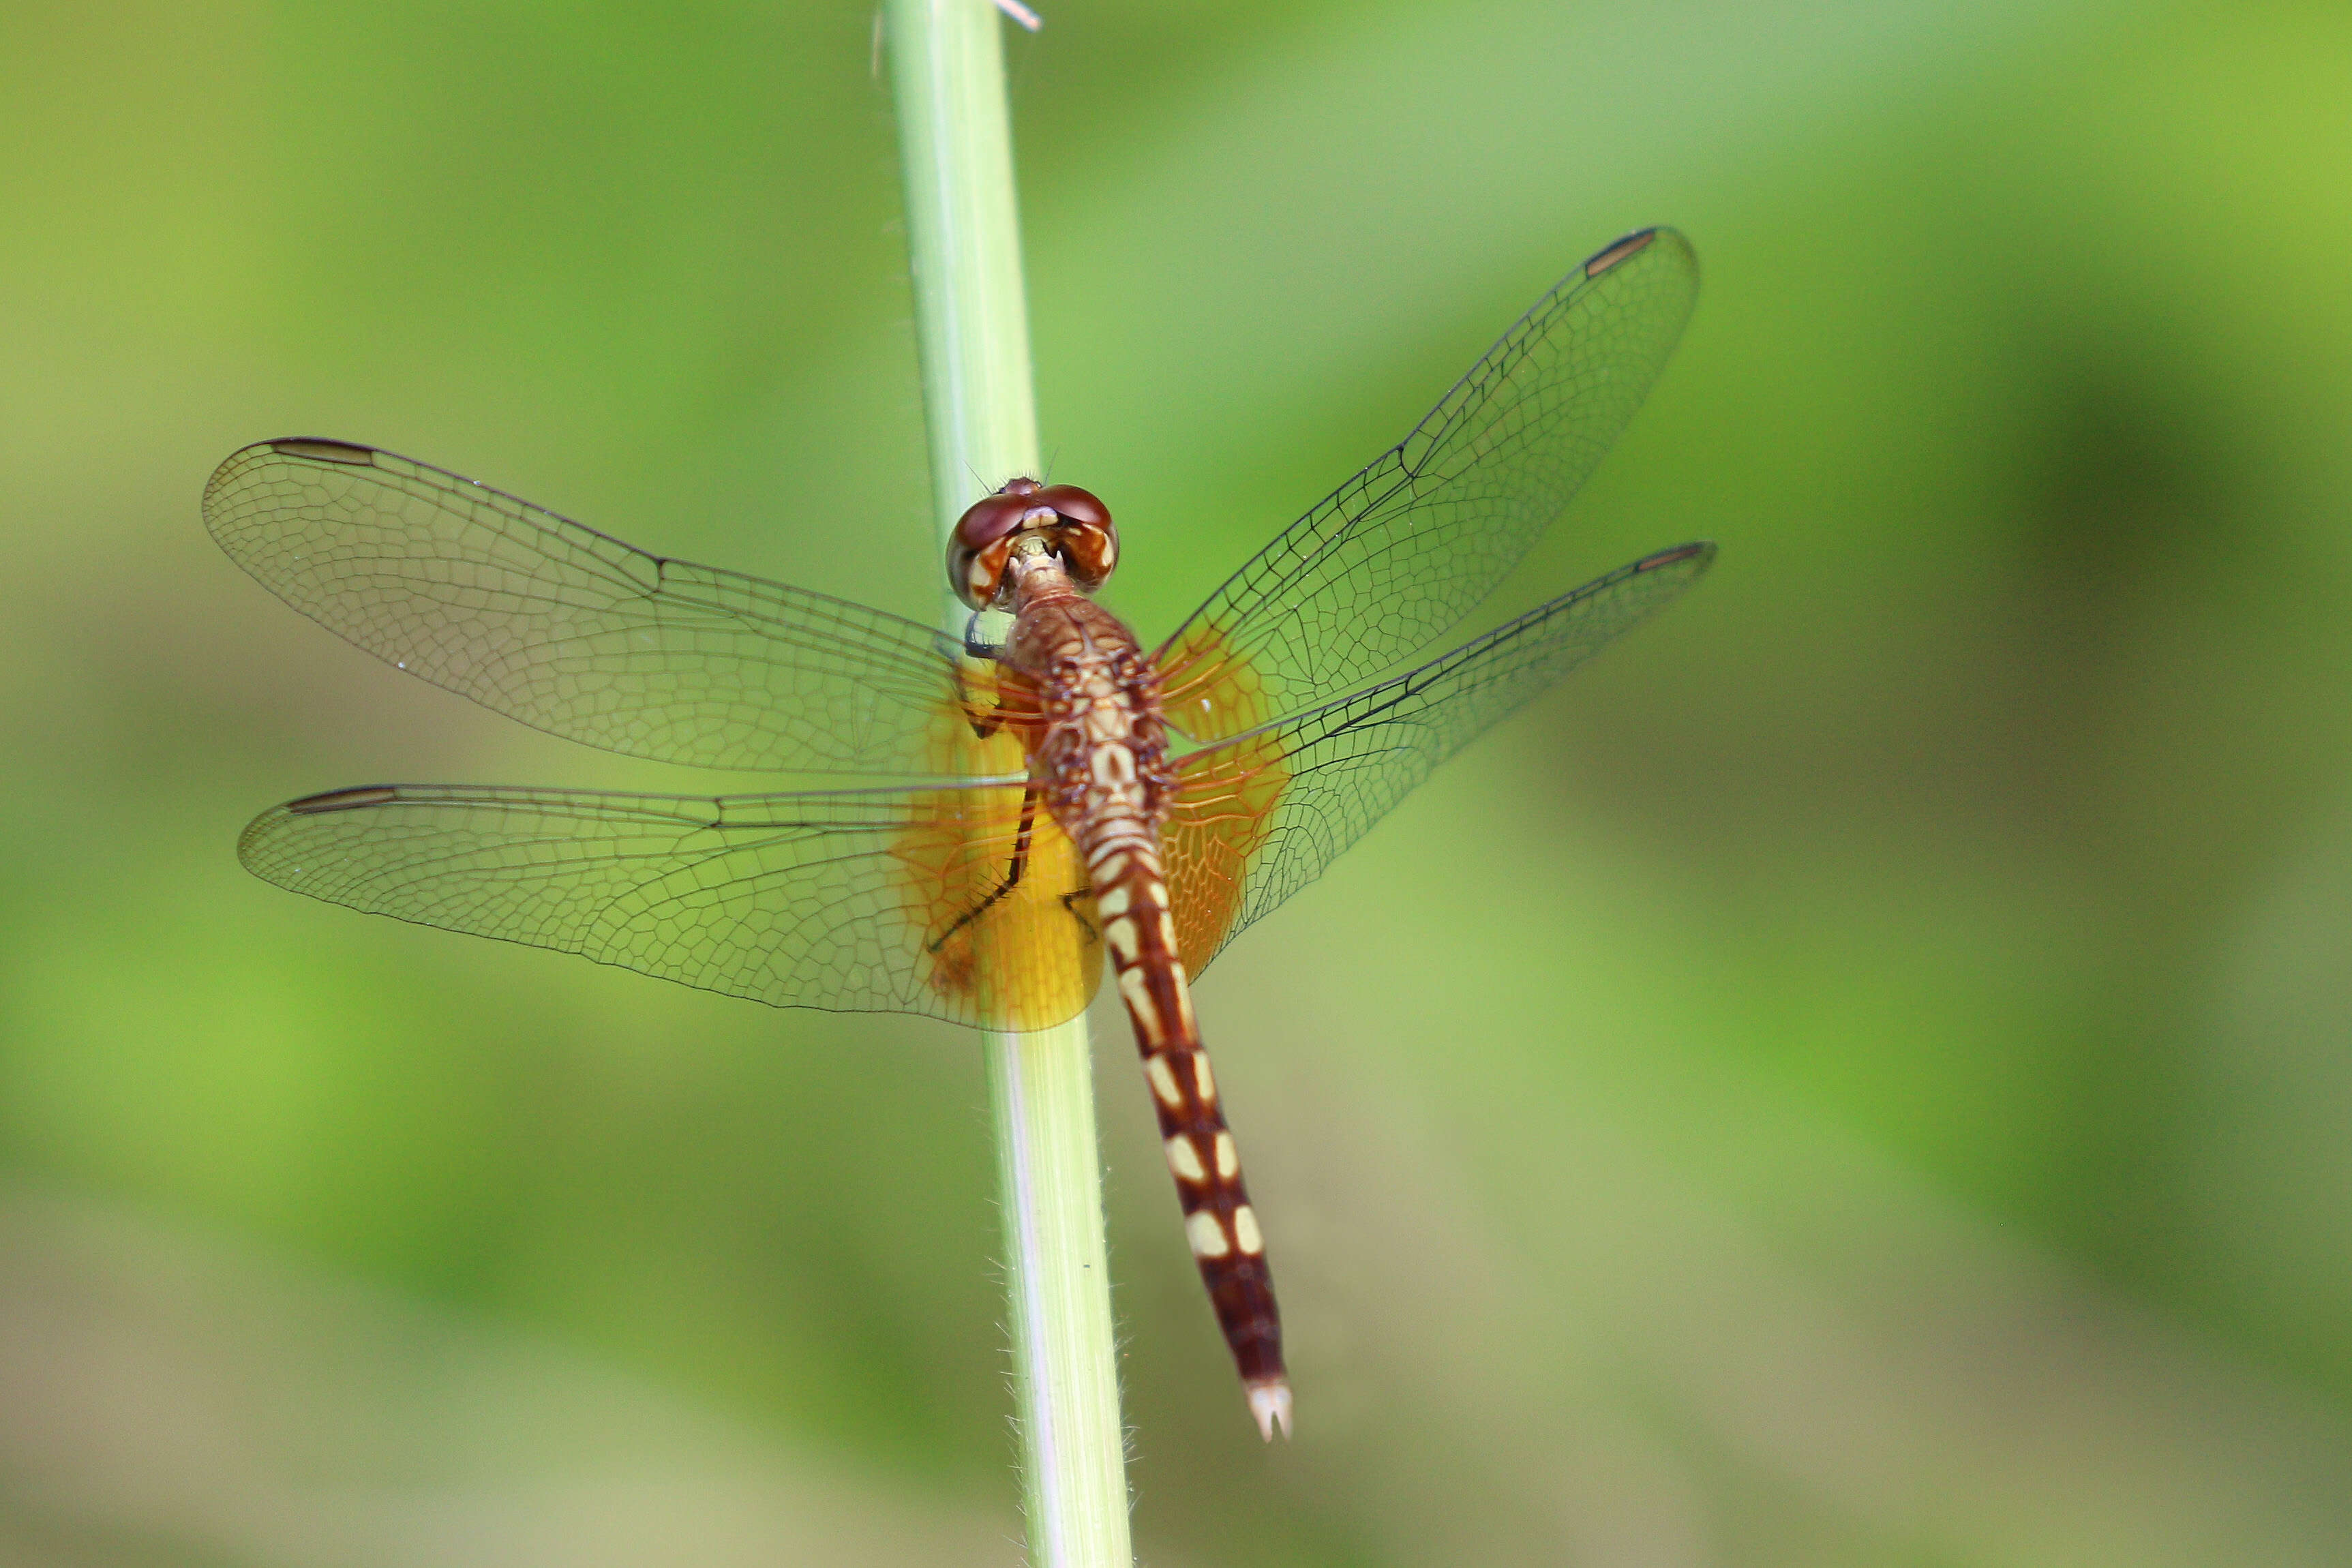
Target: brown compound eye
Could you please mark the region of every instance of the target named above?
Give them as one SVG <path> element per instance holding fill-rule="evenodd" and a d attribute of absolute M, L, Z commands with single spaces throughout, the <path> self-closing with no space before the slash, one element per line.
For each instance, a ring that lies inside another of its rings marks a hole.
<path fill-rule="evenodd" d="M 963 603 L 975 609 L 984 609 L 998 596 L 1013 540 L 1035 508 L 1028 496 L 1037 488 L 1033 480 L 1015 479 L 999 491 L 972 505 L 958 521 L 950 538 L 947 563 L 952 586 Z"/>
<path fill-rule="evenodd" d="M 1108 509 L 1096 495 L 1073 485 L 1053 485 L 1037 491 L 1031 500 L 1050 506 L 1061 520 L 1055 540 L 1073 579 L 1089 595 L 1098 589 L 1117 567 L 1119 542 Z"/>
<path fill-rule="evenodd" d="M 1108 510 L 1098 499 L 1075 486 L 1043 487 L 1033 479 L 1020 477 L 972 506 L 959 521 L 951 535 L 946 560 L 952 585 L 961 601 L 976 610 L 989 607 L 1000 595 L 1013 544 L 1026 532 L 1043 533 L 1049 539 L 1080 586 L 1089 592 L 1101 584 L 1116 563 L 1118 545 Z"/>

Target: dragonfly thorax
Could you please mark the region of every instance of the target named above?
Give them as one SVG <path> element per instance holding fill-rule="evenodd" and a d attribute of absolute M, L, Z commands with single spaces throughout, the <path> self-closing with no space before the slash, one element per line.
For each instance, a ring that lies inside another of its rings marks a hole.
<path fill-rule="evenodd" d="M 1118 562 L 1118 536 L 1107 507 L 1093 494 L 1070 485 L 1045 486 L 1024 476 L 1013 479 L 967 510 L 950 537 L 947 563 L 952 586 L 961 600 L 976 611 L 1002 605 L 1012 585 L 1011 563 L 1015 552 L 1051 551 L 1081 590 L 1091 595 L 1107 580 Z"/>

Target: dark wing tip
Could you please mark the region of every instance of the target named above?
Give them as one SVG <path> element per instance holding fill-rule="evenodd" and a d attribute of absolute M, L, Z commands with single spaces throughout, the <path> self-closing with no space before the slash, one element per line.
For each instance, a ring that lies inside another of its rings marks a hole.
<path fill-rule="evenodd" d="M 1710 565 L 1717 553 L 1717 546 L 1711 540 L 1688 543 L 1654 552 L 1634 563 L 1632 569 L 1636 574 L 1657 570 L 1695 560 L 1698 563 L 1698 569 L 1703 570 Z"/>
<path fill-rule="evenodd" d="M 399 791 L 392 786 L 361 786 L 325 792 L 289 802 L 282 809 L 291 814 L 309 815 L 375 806 L 392 803 L 399 798 Z"/>
<path fill-rule="evenodd" d="M 280 439 L 264 443 L 270 450 L 280 455 L 355 466 L 373 466 L 377 449 L 364 446 L 325 438 L 299 437 Z"/>
<path fill-rule="evenodd" d="M 1654 226 L 1626 235 L 1588 258 L 1582 267 L 1587 279 L 1597 277 L 1647 247 L 1662 230 Z"/>

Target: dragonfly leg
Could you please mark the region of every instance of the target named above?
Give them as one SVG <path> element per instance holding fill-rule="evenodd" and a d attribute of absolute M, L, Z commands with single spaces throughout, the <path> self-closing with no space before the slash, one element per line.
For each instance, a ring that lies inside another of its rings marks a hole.
<path fill-rule="evenodd" d="M 1094 891 L 1090 886 L 1069 891 L 1062 895 L 1059 900 L 1064 908 L 1086 932 L 1089 942 L 1098 940 L 1098 933 L 1095 927 L 1076 907 L 1078 900 L 1091 897 Z"/>
<path fill-rule="evenodd" d="M 1021 816 L 1013 854 L 1006 873 L 996 888 L 972 908 L 965 912 L 929 944 L 929 951 L 936 954 L 947 942 L 1012 893 L 1024 877 L 1031 851 L 1036 810 L 1041 793 L 1034 782 L 1024 789 Z"/>
<path fill-rule="evenodd" d="M 953 676 L 957 705 L 977 738 L 982 741 L 991 739 L 1000 726 L 1001 699 L 990 709 L 983 710 L 980 699 L 975 696 L 971 679 L 963 669 L 958 668 Z"/>
<path fill-rule="evenodd" d="M 962 670 L 958 670 L 956 679 L 960 705 L 976 738 L 983 742 L 993 738 L 1004 726 L 1009 708 L 1001 687 L 992 705 L 983 710 Z"/>

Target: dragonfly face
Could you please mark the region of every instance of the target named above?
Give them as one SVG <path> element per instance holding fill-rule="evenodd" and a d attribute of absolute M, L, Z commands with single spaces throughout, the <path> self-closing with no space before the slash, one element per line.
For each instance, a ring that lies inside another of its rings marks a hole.
<path fill-rule="evenodd" d="M 1101 587 L 1117 565 L 1119 542 L 1108 508 L 1091 493 L 1071 485 L 1045 486 L 1024 476 L 1013 479 L 967 510 L 951 531 L 948 552 L 949 580 L 961 599 L 976 612 L 998 605 L 1008 587 L 1007 570 L 1013 552 L 1023 540 L 1038 540 L 1055 552 L 1081 589 L 1090 595 Z"/>
<path fill-rule="evenodd" d="M 1018 479 L 968 510 L 950 543 L 950 575 L 968 605 L 1013 610 L 1015 629 L 1001 645 L 971 648 L 921 623 L 762 579 L 653 554 L 485 486 L 377 448 L 311 438 L 265 442 L 231 455 L 205 488 L 207 526 L 235 561 L 298 609 L 399 668 L 549 731 L 632 755 L 716 769 L 833 778 L 833 787 L 704 797 L 453 784 L 378 784 L 314 795 L 264 812 L 240 837 L 242 862 L 278 885 L 368 911 L 563 951 L 771 1005 L 914 1012 L 999 1030 L 1039 1029 L 1076 1016 L 1110 967 L 1134 1025 L 1194 1252 L 1264 1431 L 1288 1415 L 1264 1239 L 1192 1018 L 1188 987 L 1232 937 L 1306 885 L 1445 758 L 1688 588 L 1713 561 L 1713 545 L 1692 543 L 1646 555 L 1433 658 L 1428 650 L 1517 563 L 1613 443 L 1664 364 L 1695 300 L 1696 263 L 1679 234 L 1654 228 L 1598 252 L 1536 303 L 1410 433 L 1276 536 L 1151 653 L 1086 595 L 1118 564 L 1109 510 L 1085 490 Z M 1197 743 L 1171 761 L 1170 731 Z"/>

